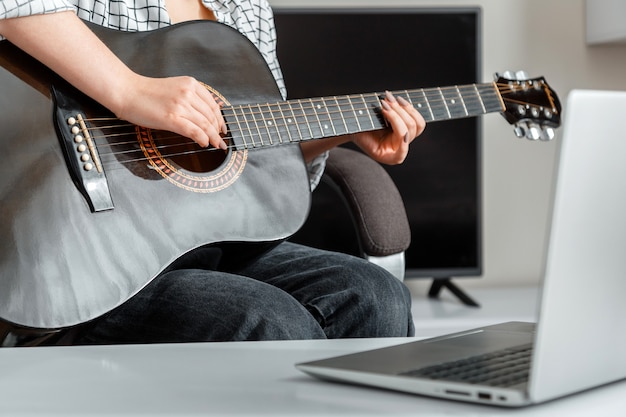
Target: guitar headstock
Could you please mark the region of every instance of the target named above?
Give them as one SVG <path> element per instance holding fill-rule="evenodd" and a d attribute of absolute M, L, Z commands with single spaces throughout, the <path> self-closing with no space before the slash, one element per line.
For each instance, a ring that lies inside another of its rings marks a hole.
<path fill-rule="evenodd" d="M 516 136 L 523 137 L 533 140 L 550 140 L 554 138 L 554 129 L 561 125 L 561 105 L 557 95 L 542 77 L 530 79 L 523 71 L 515 73 L 508 71 L 501 75 L 496 73 L 496 85 L 505 108 L 502 114 L 513 125 Z"/>

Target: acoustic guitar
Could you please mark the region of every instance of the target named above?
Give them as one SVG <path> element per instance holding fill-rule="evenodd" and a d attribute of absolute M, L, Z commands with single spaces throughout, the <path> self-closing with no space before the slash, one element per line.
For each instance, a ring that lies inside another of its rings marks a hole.
<path fill-rule="evenodd" d="M 283 241 L 298 230 L 307 217 L 310 199 L 309 181 L 298 142 L 381 128 L 386 125 L 379 112 L 381 93 L 359 94 L 284 101 L 263 58 L 247 38 L 226 25 L 205 21 L 184 23 L 149 32 L 122 32 L 88 25 L 120 59 L 137 72 L 153 77 L 187 75 L 202 81 L 224 104 L 223 111 L 228 126 L 227 151 L 199 147 L 187 138 L 128 124 L 80 93 L 47 68 L 5 40 L 0 43 L 0 127 L 0 154 L 2 158 L 0 181 L 0 320 L 35 329 L 59 329 L 91 320 L 123 303 L 181 256 L 207 246 L 221 247 L 232 260 L 245 259 L 273 242 Z M 499 113 L 516 126 L 516 134 L 534 139 L 550 139 L 561 120 L 559 99 L 543 78 L 521 80 L 502 76 L 492 83 L 399 91 L 393 92 L 411 101 L 428 122 Z M 90 63 L 73 54 L 71 47 L 59 52 L 82 62 L 88 72 Z"/>

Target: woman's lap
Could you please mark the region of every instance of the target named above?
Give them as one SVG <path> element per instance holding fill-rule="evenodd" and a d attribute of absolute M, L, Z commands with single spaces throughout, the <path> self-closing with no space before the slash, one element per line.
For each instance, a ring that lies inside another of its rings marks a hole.
<path fill-rule="evenodd" d="M 135 296 L 114 310 L 86 326 L 77 343 L 131 343 L 254 340 L 305 339 L 326 338 L 404 336 L 413 334 L 410 307 L 410 296 L 405 286 L 385 270 L 362 259 L 285 242 L 279 245 L 253 263 L 237 270 L 221 271 L 188 268 L 168 271 L 158 276 Z"/>

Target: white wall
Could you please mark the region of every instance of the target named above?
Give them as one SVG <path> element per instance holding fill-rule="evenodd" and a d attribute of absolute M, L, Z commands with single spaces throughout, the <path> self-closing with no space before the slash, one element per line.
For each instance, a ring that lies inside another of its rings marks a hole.
<path fill-rule="evenodd" d="M 598 46 L 587 46 L 585 40 L 585 0 L 476 0 L 472 1 L 380 0 L 270 0 L 272 6 L 290 7 L 411 6 L 481 6 L 483 11 L 483 81 L 491 81 L 494 72 L 523 69 L 533 77 L 543 75 L 564 102 L 569 91 L 574 88 L 626 90 L 626 45 Z M 557 132 L 556 140 L 550 143 L 534 142 L 516 138 L 507 122 L 499 115 L 487 115 L 484 121 L 484 252 L 485 267 L 482 279 L 461 281 L 462 287 L 536 284 L 540 278 L 548 211 L 557 145 L 561 131 Z M 403 54 L 412 51 L 399 51 L 399 63 Z"/>

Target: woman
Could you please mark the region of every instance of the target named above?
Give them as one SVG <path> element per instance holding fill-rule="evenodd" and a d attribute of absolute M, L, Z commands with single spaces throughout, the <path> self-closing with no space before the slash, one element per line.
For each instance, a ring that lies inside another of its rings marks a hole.
<path fill-rule="evenodd" d="M 285 242 L 251 264 L 225 272 L 218 266 L 213 270 L 188 265 L 183 269 L 169 270 L 156 278 L 138 294 L 116 309 L 84 326 L 76 343 L 123 343 L 354 337 L 407 336 L 413 333 L 409 294 L 405 286 L 384 270 L 363 260 L 342 254 L 326 252 Z M 190 138 L 202 146 L 225 148 L 226 125 L 218 105 L 211 94 L 196 80 L 190 77 L 151 78 L 133 72 L 110 51 L 80 19 L 120 30 L 153 30 L 186 20 L 213 19 L 235 27 L 257 46 L 284 94 L 284 88 L 275 50 L 276 41 L 271 9 L 266 0 L 128 0 L 112 2 L 99 0 L 0 0 L 0 34 L 42 62 L 80 90 L 110 110 L 118 117 L 138 125 L 171 131 Z M 315 186 L 322 173 L 327 150 L 351 140 L 378 162 L 390 164 L 401 163 L 407 155 L 410 143 L 426 127 L 423 118 L 407 101 L 388 94 L 381 102 L 381 110 L 390 127 L 384 130 L 308 142 L 300 145 L 311 172 L 311 187 Z M 77 60 L 69 59 L 62 51 L 67 48 Z M 82 62 L 89 62 L 89 71 L 84 70 Z"/>

